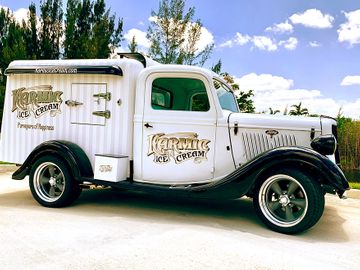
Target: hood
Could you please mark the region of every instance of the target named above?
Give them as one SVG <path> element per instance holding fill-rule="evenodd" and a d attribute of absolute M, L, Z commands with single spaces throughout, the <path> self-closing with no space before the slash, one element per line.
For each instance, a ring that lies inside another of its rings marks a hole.
<path fill-rule="evenodd" d="M 320 117 L 311 117 L 295 116 L 273 115 L 259 114 L 237 113 L 232 113 L 229 117 L 229 127 L 232 128 L 236 125 L 241 128 L 258 129 L 256 128 L 267 129 L 301 131 L 309 131 L 313 128 L 315 132 L 321 132 L 321 122 Z"/>

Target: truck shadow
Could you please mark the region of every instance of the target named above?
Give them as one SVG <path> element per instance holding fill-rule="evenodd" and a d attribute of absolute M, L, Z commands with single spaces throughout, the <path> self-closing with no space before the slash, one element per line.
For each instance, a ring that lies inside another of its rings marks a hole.
<path fill-rule="evenodd" d="M 345 220 L 338 215 L 337 210 L 333 207 L 326 207 L 325 211 L 323 216 L 315 227 L 303 233 L 293 236 L 285 235 L 271 231 L 270 229 L 266 228 L 256 215 L 251 200 L 246 198 L 232 201 L 215 201 L 185 198 L 158 196 L 132 193 L 120 191 L 114 191 L 110 189 L 103 190 L 84 190 L 78 200 L 71 206 L 66 208 L 54 209 L 45 208 L 38 205 L 31 195 L 29 191 L 21 191 L 10 193 L 0 194 L 0 206 L 21 208 L 25 211 L 30 209 L 38 211 L 51 213 L 58 212 L 65 214 L 88 217 L 90 223 L 92 218 L 121 217 L 150 221 L 151 223 L 176 224 L 184 224 L 195 225 L 237 232 L 244 232 L 267 238 L 287 239 L 292 238 L 297 241 L 310 242 L 326 242 L 330 243 L 337 242 L 345 242 L 350 239 L 342 226 Z M 329 226 L 329 223 L 333 223 L 338 226 Z"/>
<path fill-rule="evenodd" d="M 244 198 L 237 200 L 210 200 L 162 196 L 157 196 L 146 194 L 139 194 L 120 191 L 110 190 L 84 190 L 76 206 L 82 208 L 82 206 L 91 204 L 92 208 L 86 208 L 86 211 L 95 211 L 97 215 L 99 210 L 103 215 L 118 216 L 125 216 L 140 219 L 152 220 L 153 222 L 190 224 L 211 227 L 226 230 L 236 231 L 256 234 L 264 237 L 287 238 L 291 237 L 297 240 L 301 239 L 305 242 L 345 242 L 349 240 L 348 236 L 342 225 L 345 221 L 338 213 L 336 208 L 332 207 L 326 207 L 323 215 L 318 224 L 308 231 L 292 236 L 280 234 L 272 231 L 265 226 L 256 215 L 251 199 Z M 329 225 L 330 222 L 337 225 L 336 227 Z"/>

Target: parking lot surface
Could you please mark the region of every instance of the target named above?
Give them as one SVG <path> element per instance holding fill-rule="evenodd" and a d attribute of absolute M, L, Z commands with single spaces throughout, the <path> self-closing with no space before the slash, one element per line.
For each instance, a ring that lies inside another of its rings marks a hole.
<path fill-rule="evenodd" d="M 173 198 L 161 198 L 154 196 L 117 192 L 110 189 L 102 190 L 85 190 L 73 206 L 60 209 L 51 209 L 40 206 L 32 199 L 27 180 L 21 181 L 11 180 L 11 173 L 2 171 L 0 177 L 0 269 L 153 269 L 335 269 L 358 269 L 360 264 L 360 200 L 353 199 L 341 200 L 334 196 L 326 196 L 326 206 L 324 214 L 319 223 L 310 230 L 299 235 L 289 236 L 273 232 L 266 228 L 255 215 L 251 200 L 245 199 L 229 202 L 214 202 L 194 200 L 181 200 Z"/>

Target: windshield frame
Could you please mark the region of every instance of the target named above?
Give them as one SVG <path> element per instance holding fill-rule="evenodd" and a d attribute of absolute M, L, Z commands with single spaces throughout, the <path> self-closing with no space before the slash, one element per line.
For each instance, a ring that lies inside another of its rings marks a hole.
<path fill-rule="evenodd" d="M 214 88 L 217 99 L 219 102 L 221 109 L 224 110 L 230 111 L 233 113 L 239 113 L 240 111 L 239 106 L 237 102 L 236 96 L 233 89 L 228 84 L 228 83 L 221 78 L 219 77 L 215 77 L 211 78 L 213 79 L 212 85 Z M 235 104 L 237 109 L 237 111 L 228 110 L 228 109 L 222 107 L 221 104 L 220 100 L 217 94 L 217 90 L 215 86 L 214 85 L 214 81 L 216 81 L 221 84 L 225 86 L 221 88 L 225 89 L 228 93 L 231 93 L 234 99 Z"/>

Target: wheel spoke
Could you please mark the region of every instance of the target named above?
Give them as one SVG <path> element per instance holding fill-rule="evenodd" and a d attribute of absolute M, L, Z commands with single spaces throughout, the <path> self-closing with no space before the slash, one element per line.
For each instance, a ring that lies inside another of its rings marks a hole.
<path fill-rule="evenodd" d="M 282 190 L 277 182 L 275 182 L 271 185 L 271 189 L 278 195 L 282 195 Z"/>
<path fill-rule="evenodd" d="M 279 207 L 280 208 L 281 205 L 279 201 L 273 201 L 269 203 L 269 207 L 272 211 L 276 211 Z"/>
<path fill-rule="evenodd" d="M 55 171 L 55 167 L 53 166 L 48 166 L 48 169 L 51 177 L 54 177 Z"/>
<path fill-rule="evenodd" d="M 49 192 L 50 197 L 54 197 L 55 195 L 55 187 L 53 186 L 51 186 Z"/>
<path fill-rule="evenodd" d="M 288 221 L 294 220 L 295 217 L 294 217 L 292 208 L 288 205 L 285 207 L 285 216 Z"/>
<path fill-rule="evenodd" d="M 64 188 L 64 185 L 62 184 L 57 184 L 56 186 L 59 191 L 62 192 Z"/>
<path fill-rule="evenodd" d="M 289 196 L 293 194 L 299 186 L 298 185 L 296 182 L 292 181 L 291 180 L 287 190 L 287 195 Z"/>
<path fill-rule="evenodd" d="M 49 179 L 47 177 L 43 176 L 41 176 L 40 179 L 40 184 L 43 185 L 48 184 L 49 183 Z"/>
<path fill-rule="evenodd" d="M 290 199 L 290 202 L 297 206 L 303 208 L 303 210 L 306 206 L 306 200 L 304 199 Z"/>
<path fill-rule="evenodd" d="M 55 178 L 57 181 L 62 180 L 63 180 L 63 175 L 64 174 L 60 173 L 59 174 L 55 176 Z"/>

